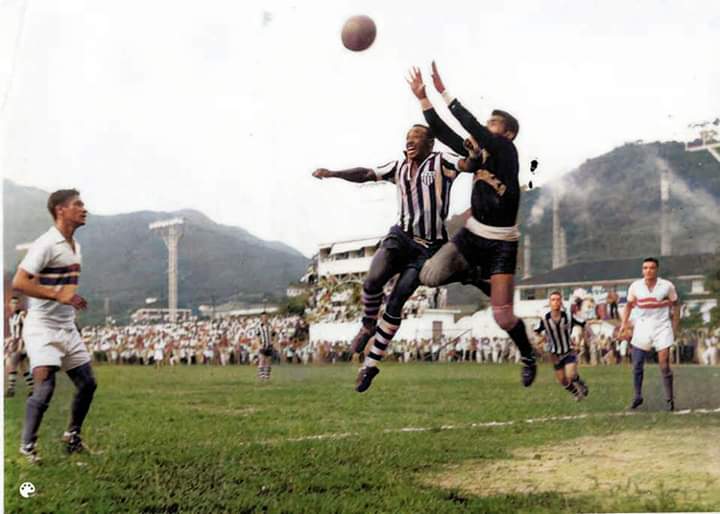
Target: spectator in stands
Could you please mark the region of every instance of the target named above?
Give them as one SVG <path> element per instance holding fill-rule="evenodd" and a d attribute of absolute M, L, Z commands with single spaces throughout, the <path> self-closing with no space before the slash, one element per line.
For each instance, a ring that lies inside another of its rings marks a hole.
<path fill-rule="evenodd" d="M 608 293 L 606 302 L 608 307 L 608 315 L 610 319 L 619 319 L 618 309 L 618 305 L 619 297 L 614 287 Z"/>

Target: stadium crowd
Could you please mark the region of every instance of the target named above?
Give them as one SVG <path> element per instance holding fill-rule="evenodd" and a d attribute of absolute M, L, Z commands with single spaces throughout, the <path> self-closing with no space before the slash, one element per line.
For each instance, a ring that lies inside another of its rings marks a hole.
<path fill-rule="evenodd" d="M 135 364 L 148 365 L 244 365 L 257 363 L 260 346 L 258 332 L 260 316 L 230 316 L 216 319 L 186 319 L 174 325 L 167 323 L 137 323 L 124 326 L 111 325 L 83 327 L 82 335 L 95 362 L 123 365 Z M 501 337 L 454 337 L 443 335 L 435 340 L 429 338 L 401 339 L 393 342 L 386 359 L 401 362 L 465 362 L 488 363 L 518 362 L 519 354 L 509 339 Z M 310 341 L 307 318 L 297 315 L 273 315 L 269 319 L 274 335 L 274 362 L 298 364 L 347 362 L 353 360 L 349 340 Z M 581 364 L 593 366 L 630 363 L 629 342 L 612 335 L 593 335 L 579 331 L 573 339 Z M 715 365 L 720 364 L 720 334 L 703 329 L 683 330 L 672 349 L 672 361 Z M 421 310 L 432 304 L 428 292 L 421 292 L 406 314 L 413 317 L 415 308 Z M 544 358 L 546 349 L 539 338 L 535 343 L 537 353 Z M 6 343 L 6 355 L 9 347 Z"/>
<path fill-rule="evenodd" d="M 256 361 L 260 347 L 257 333 L 260 317 L 234 317 L 214 320 L 191 320 L 175 325 L 171 324 L 86 327 L 81 332 L 96 361 L 117 364 L 217 365 L 252 364 Z M 401 339 L 394 342 L 387 357 L 398 362 L 465 362 L 488 363 L 519 362 L 519 353 L 508 338 L 472 337 L 452 338 L 444 335 L 437 339 Z M 273 361 L 293 364 L 332 363 L 353 361 L 349 340 L 325 341 L 309 341 L 308 327 L 301 316 L 276 316 L 269 318 L 275 337 Z M 581 335 L 574 340 L 582 364 L 593 366 L 629 363 L 629 341 L 603 335 L 588 337 Z M 708 332 L 685 330 L 673 348 L 675 362 L 696 362 L 709 365 L 720 364 L 718 336 Z M 539 339 L 535 344 L 538 355 L 545 356 L 545 349 Z"/>
<path fill-rule="evenodd" d="M 307 312 L 309 322 L 342 322 L 359 320 L 362 314 L 361 293 L 361 281 L 346 281 L 340 282 L 333 277 L 321 277 L 313 294 L 309 300 L 309 308 Z M 419 286 L 410 298 L 406 301 L 402 312 L 403 318 L 420 316 L 428 309 L 445 307 L 447 303 L 447 290 L 443 288 L 432 288 L 424 286 Z M 395 278 L 384 287 L 385 297 L 387 297 L 394 286 Z"/>

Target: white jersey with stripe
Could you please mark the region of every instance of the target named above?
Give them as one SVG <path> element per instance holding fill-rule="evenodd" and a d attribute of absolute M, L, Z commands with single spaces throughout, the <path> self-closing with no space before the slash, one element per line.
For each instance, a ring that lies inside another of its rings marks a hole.
<path fill-rule="evenodd" d="M 413 178 L 409 159 L 393 160 L 374 169 L 379 180 L 386 180 L 397 184 L 398 210 L 398 226 L 410 236 L 431 241 L 448 239 L 445 224 L 449 209 L 451 185 L 459 172 L 458 164 L 462 157 L 451 153 L 431 152 L 419 166 L 415 176 Z"/>
<path fill-rule="evenodd" d="M 70 287 L 77 288 L 81 267 L 82 257 L 79 243 L 73 239 L 74 249 L 56 227 L 52 226 L 49 230 L 33 242 L 19 266 L 29 274 L 37 277 L 40 285 L 52 290 L 57 291 L 64 287 Z M 64 328 L 71 329 L 75 327 L 75 310 L 73 306 L 62 304 L 53 300 L 29 297 L 27 322 L 39 321 L 51 328 Z"/>
<path fill-rule="evenodd" d="M 672 282 L 658 277 L 655 285 L 650 291 L 644 279 L 637 280 L 631 284 L 628 290 L 627 302 L 635 302 L 635 306 L 638 311 L 633 313 L 633 318 L 636 323 L 651 324 L 658 326 L 666 326 L 671 327 L 670 308 L 679 299 L 675 288 Z"/>

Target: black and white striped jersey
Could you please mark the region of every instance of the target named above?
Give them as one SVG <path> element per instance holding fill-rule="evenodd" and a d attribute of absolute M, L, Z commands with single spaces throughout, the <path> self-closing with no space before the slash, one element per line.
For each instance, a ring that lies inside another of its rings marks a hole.
<path fill-rule="evenodd" d="M 260 340 L 262 348 L 268 348 L 272 346 L 273 342 L 273 338 L 275 334 L 272 329 L 271 325 L 265 325 L 261 324 L 258 329 L 258 336 Z"/>
<path fill-rule="evenodd" d="M 374 169 L 379 180 L 386 180 L 397 184 L 398 212 L 398 226 L 411 237 L 432 241 L 448 239 L 445 223 L 449 208 L 451 186 L 459 172 L 458 164 L 462 157 L 456 154 L 432 151 L 415 172 L 411 167 L 412 161 L 406 158 L 391 161 Z"/>
<path fill-rule="evenodd" d="M 585 326 L 586 322 L 563 309 L 560 313 L 560 317 L 558 321 L 553 320 L 551 311 L 549 310 L 544 314 L 534 329 L 535 333 L 540 334 L 545 331 L 551 353 L 558 355 L 566 354 L 572 350 L 571 341 L 571 333 L 574 326 Z"/>
<path fill-rule="evenodd" d="M 22 334 L 23 326 L 24 322 L 25 312 L 20 310 L 14 312 L 11 316 L 9 320 L 9 324 L 10 334 L 12 338 L 17 340 L 22 338 Z"/>

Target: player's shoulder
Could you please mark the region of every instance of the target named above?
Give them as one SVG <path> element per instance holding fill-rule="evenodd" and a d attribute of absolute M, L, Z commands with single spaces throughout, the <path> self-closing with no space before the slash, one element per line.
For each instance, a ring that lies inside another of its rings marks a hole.
<path fill-rule="evenodd" d="M 54 245 L 57 241 L 58 237 L 58 230 L 54 226 L 51 227 L 45 232 L 40 235 L 30 244 L 32 248 L 36 248 L 50 246 Z"/>
<path fill-rule="evenodd" d="M 672 288 L 674 288 L 674 286 L 673 282 L 667 279 L 661 278 L 663 277 L 658 277 L 658 283 L 665 287 Z"/>
<path fill-rule="evenodd" d="M 637 279 L 632 282 L 629 287 L 633 289 L 637 289 L 638 287 L 642 287 L 644 284 L 644 279 L 640 278 L 642 279 Z"/>

